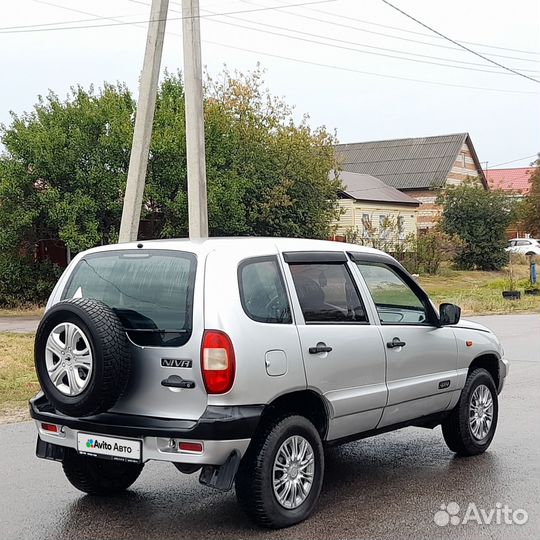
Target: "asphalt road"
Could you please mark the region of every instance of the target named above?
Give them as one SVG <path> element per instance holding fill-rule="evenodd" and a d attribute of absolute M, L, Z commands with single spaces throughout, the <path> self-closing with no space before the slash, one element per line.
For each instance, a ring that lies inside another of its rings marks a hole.
<path fill-rule="evenodd" d="M 0 317 L 0 332 L 30 333 L 35 332 L 39 324 L 40 318 L 30 318 L 8 317 Z"/>
<path fill-rule="evenodd" d="M 234 492 L 222 494 L 200 486 L 196 477 L 182 475 L 168 463 L 149 463 L 131 490 L 117 498 L 95 498 L 81 494 L 66 482 L 59 464 L 34 458 L 35 433 L 31 422 L 0 427 L 0 536 L 5 539 L 170 538 L 298 538 L 302 539 L 395 538 L 537 538 L 540 527 L 539 479 L 540 475 L 540 317 L 536 315 L 479 317 L 474 319 L 490 327 L 500 336 L 511 364 L 510 376 L 501 397 L 498 432 L 489 451 L 479 457 L 456 459 L 443 442 L 440 429 L 430 430 L 411 428 L 350 444 L 328 451 L 325 481 L 318 510 L 311 519 L 297 526 L 281 531 L 266 531 L 253 527 L 236 505 Z M 438 526 L 434 520 L 435 513 L 451 502 L 459 503 L 461 520 L 470 502 L 479 510 L 497 509 L 496 504 L 507 505 L 513 510 L 522 509 L 529 513 L 526 524 L 479 524 L 474 521 L 465 524 Z"/>

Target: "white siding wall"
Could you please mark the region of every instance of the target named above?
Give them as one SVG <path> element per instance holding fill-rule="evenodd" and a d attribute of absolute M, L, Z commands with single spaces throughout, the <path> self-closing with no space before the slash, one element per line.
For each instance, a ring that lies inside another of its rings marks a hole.
<path fill-rule="evenodd" d="M 344 213 L 341 215 L 339 220 L 334 223 L 337 235 L 343 235 L 351 228 L 356 231 L 361 239 L 363 230 L 362 220 L 363 214 L 368 214 L 371 220 L 372 226 L 378 229 L 381 215 L 387 216 L 395 221 L 398 216 L 402 216 L 404 227 L 404 235 L 416 234 L 417 228 L 417 223 L 418 207 L 399 205 L 394 205 L 390 203 L 376 203 L 360 201 L 355 201 L 351 199 L 340 199 L 339 204 Z"/>

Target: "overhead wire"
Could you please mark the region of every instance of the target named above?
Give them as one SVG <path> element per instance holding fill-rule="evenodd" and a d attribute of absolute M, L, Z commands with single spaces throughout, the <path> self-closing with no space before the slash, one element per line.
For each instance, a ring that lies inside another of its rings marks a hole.
<path fill-rule="evenodd" d="M 306 10 L 332 16 L 339 19 L 350 21 L 354 21 L 378 27 L 395 30 L 405 33 L 439 39 L 445 39 L 430 33 L 420 32 L 404 28 L 376 22 L 354 17 L 350 15 L 346 16 L 333 12 L 311 7 L 305 7 L 301 10 Z M 521 53 L 530 55 L 539 56 L 539 50 L 533 51 L 513 48 L 477 42 L 473 42 L 461 40 L 457 40 L 459 43 L 473 45 L 482 47 Z M 239 0 L 243 3 L 254 5 L 255 3 L 251 0 Z M 387 37 L 397 37 L 390 34 L 381 34 Z M 420 41 L 417 43 L 423 43 L 436 46 L 435 44 Z M 503 56 L 501 57 L 509 58 L 522 59 L 517 57 Z M 454 47 L 440 46 L 456 50 Z M 284 3 L 284 0 L 275 0 L 279 2 Z M 492 54 L 492 56 L 500 56 L 498 55 Z"/>
<path fill-rule="evenodd" d="M 525 78 L 534 82 L 540 84 L 540 80 L 534 78 L 498 62 L 468 47 L 449 37 L 404 11 L 387 0 L 382 0 L 380 1 L 427 29 L 439 36 L 456 45 L 464 50 L 489 62 L 518 76 Z"/>
<path fill-rule="evenodd" d="M 203 40 L 203 42 L 208 44 L 240 51 L 298 63 L 336 70 L 373 76 L 383 78 L 413 82 L 439 86 L 443 86 L 486 91 L 512 94 L 535 95 L 536 92 L 523 91 L 507 89 L 451 83 L 394 75 L 380 73 L 317 62 L 271 53 L 209 40 Z M 97 14 L 62 5 L 49 2 L 45 0 L 32 0 L 36 2 L 49 5 L 59 8 L 92 16 L 98 17 Z M 136 21 L 126 22 L 122 21 L 117 24 L 126 25 L 132 25 L 140 27 L 143 24 L 148 23 L 148 19 L 144 21 Z M 240 11 L 220 13 L 221 16 L 239 13 Z M 304 2 L 300 4 L 294 4 L 296 6 L 312 4 L 314 2 Z M 117 21 L 114 17 L 103 17 L 108 20 Z M 128 0 L 134 3 L 145 3 L 137 0 Z M 254 10 L 241 10 L 242 13 L 256 11 Z M 270 8 L 257 8 L 257 11 L 266 10 Z M 182 17 L 168 18 L 170 19 L 181 19 Z M 278 9 L 278 6 L 273 6 L 274 9 Z"/>
<path fill-rule="evenodd" d="M 519 161 L 522 161 L 526 159 L 538 158 L 538 154 L 533 154 L 533 155 L 520 158 L 500 163 L 493 165 L 490 166 L 490 170 L 491 169 L 505 165 L 515 163 Z"/>
<path fill-rule="evenodd" d="M 119 21 L 113 24 L 108 23 L 95 25 L 63 26 L 53 27 L 35 28 L 34 25 L 22 26 L 16 29 L 4 28 L 0 27 L 0 33 L 4 34 L 19 33 L 57 31 L 79 29 L 96 28 L 127 25 L 134 24 L 139 24 L 151 22 L 157 22 L 161 19 L 148 19 L 128 22 L 124 21 L 120 21 L 111 17 L 103 17 L 103 19 Z M 204 15 L 199 15 L 199 18 L 213 17 L 223 15 L 247 13 L 251 13 L 274 10 L 280 8 L 277 6 L 270 6 L 268 7 L 263 7 L 212 14 Z M 287 7 L 297 7 L 314 4 L 334 2 L 338 0 L 311 0 L 313 1 L 290 4 Z M 31 0 L 37 3 L 57 7 L 88 14 L 88 13 L 74 8 L 70 8 L 42 0 Z M 167 17 L 167 20 L 181 20 L 187 17 L 182 16 L 180 17 Z"/>
<path fill-rule="evenodd" d="M 372 34 L 394 39 L 450 50 L 457 52 L 464 52 L 463 50 L 454 46 L 450 46 L 437 43 L 433 43 L 421 40 L 417 40 L 391 34 L 369 30 L 350 24 L 350 21 L 363 21 L 352 17 L 346 17 L 335 15 L 333 16 L 349 21 L 348 24 L 332 21 L 318 17 L 311 16 L 304 13 L 305 9 L 306 10 L 328 14 L 332 13 L 309 7 L 301 7 L 302 13 L 297 13 L 293 11 L 287 10 L 284 4 L 280 9 L 282 12 L 297 18 L 312 20 L 321 23 L 334 26 Z M 540 62 L 538 59 L 523 58 L 512 56 L 490 53 L 492 56 L 539 64 Z M 251 5 L 260 5 L 251 0 L 240 0 L 244 3 Z M 433 38 L 439 38 L 439 36 L 432 35 Z M 429 34 L 419 33 L 421 35 L 426 36 Z M 393 29 L 398 27 L 389 27 Z M 535 53 L 526 53 L 530 55 Z M 376 25 L 379 26 L 387 26 L 385 25 Z M 483 46 L 489 47 L 488 44 Z"/>

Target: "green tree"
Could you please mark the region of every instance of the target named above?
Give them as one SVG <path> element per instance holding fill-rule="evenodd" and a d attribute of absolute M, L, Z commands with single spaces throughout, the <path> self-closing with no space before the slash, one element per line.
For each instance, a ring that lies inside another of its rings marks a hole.
<path fill-rule="evenodd" d="M 50 275 L 49 269 L 34 260 L 35 244 L 42 239 L 58 239 L 64 241 L 72 253 L 117 240 L 133 132 L 135 103 L 127 86 L 106 84 L 100 89 L 75 87 L 64 101 L 53 93 L 39 99 L 31 112 L 13 116 L 9 126 L 0 126 L 0 137 L 5 149 L 0 158 L 0 251 L 7 264 L 0 262 L 1 282 L 15 261 L 32 268 L 33 275 Z M 284 101 L 271 95 L 264 87 L 261 70 L 245 75 L 224 71 L 218 79 L 206 78 L 205 99 L 205 125 L 210 235 L 262 235 L 324 238 L 329 235 L 331 220 L 338 215 L 337 195 L 341 182 L 328 178 L 328 172 L 336 167 L 333 148 L 335 137 L 324 128 L 311 129 L 307 117 L 295 123 L 291 110 Z M 151 237 L 187 236 L 187 186 L 183 84 L 180 75 L 166 74 L 158 93 L 142 214 Z M 40 301 L 32 287 L 24 285 L 29 300 Z M 0 304 L 5 296 L 0 290 Z"/>
<path fill-rule="evenodd" d="M 444 232 L 451 235 L 457 235 L 463 243 L 454 260 L 459 269 L 499 270 L 508 262 L 508 255 L 505 249 L 507 243 L 505 231 L 512 221 L 514 213 L 513 205 L 504 192 L 498 190 L 492 191 L 486 191 L 477 183 L 470 181 L 457 186 L 446 188 L 441 194 L 438 201 L 443 207 L 440 225 Z"/>

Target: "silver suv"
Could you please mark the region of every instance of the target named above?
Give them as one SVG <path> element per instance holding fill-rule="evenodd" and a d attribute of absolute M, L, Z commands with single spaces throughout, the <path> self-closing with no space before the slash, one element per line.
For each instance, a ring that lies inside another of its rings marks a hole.
<path fill-rule="evenodd" d="M 53 291 L 36 336 L 35 361 L 42 392 L 30 401 L 30 409 L 38 430 L 37 456 L 62 462 L 67 479 L 80 490 L 95 495 L 116 493 L 131 486 L 148 460 L 171 461 L 182 474 L 200 471 L 200 482 L 223 491 L 235 485 L 238 502 L 258 524 L 276 528 L 292 525 L 308 517 L 314 510 L 324 477 L 324 447 L 408 426 L 432 428 L 440 424 L 448 448 L 462 456 L 478 454 L 489 448 L 497 426 L 498 398 L 509 368 L 498 339 L 485 326 L 460 320 L 460 307 L 443 303 L 437 311 L 424 291 L 396 260 L 380 251 L 349 244 L 299 239 L 246 238 L 242 239 L 172 240 L 105 246 L 79 254 L 66 270 Z"/>

